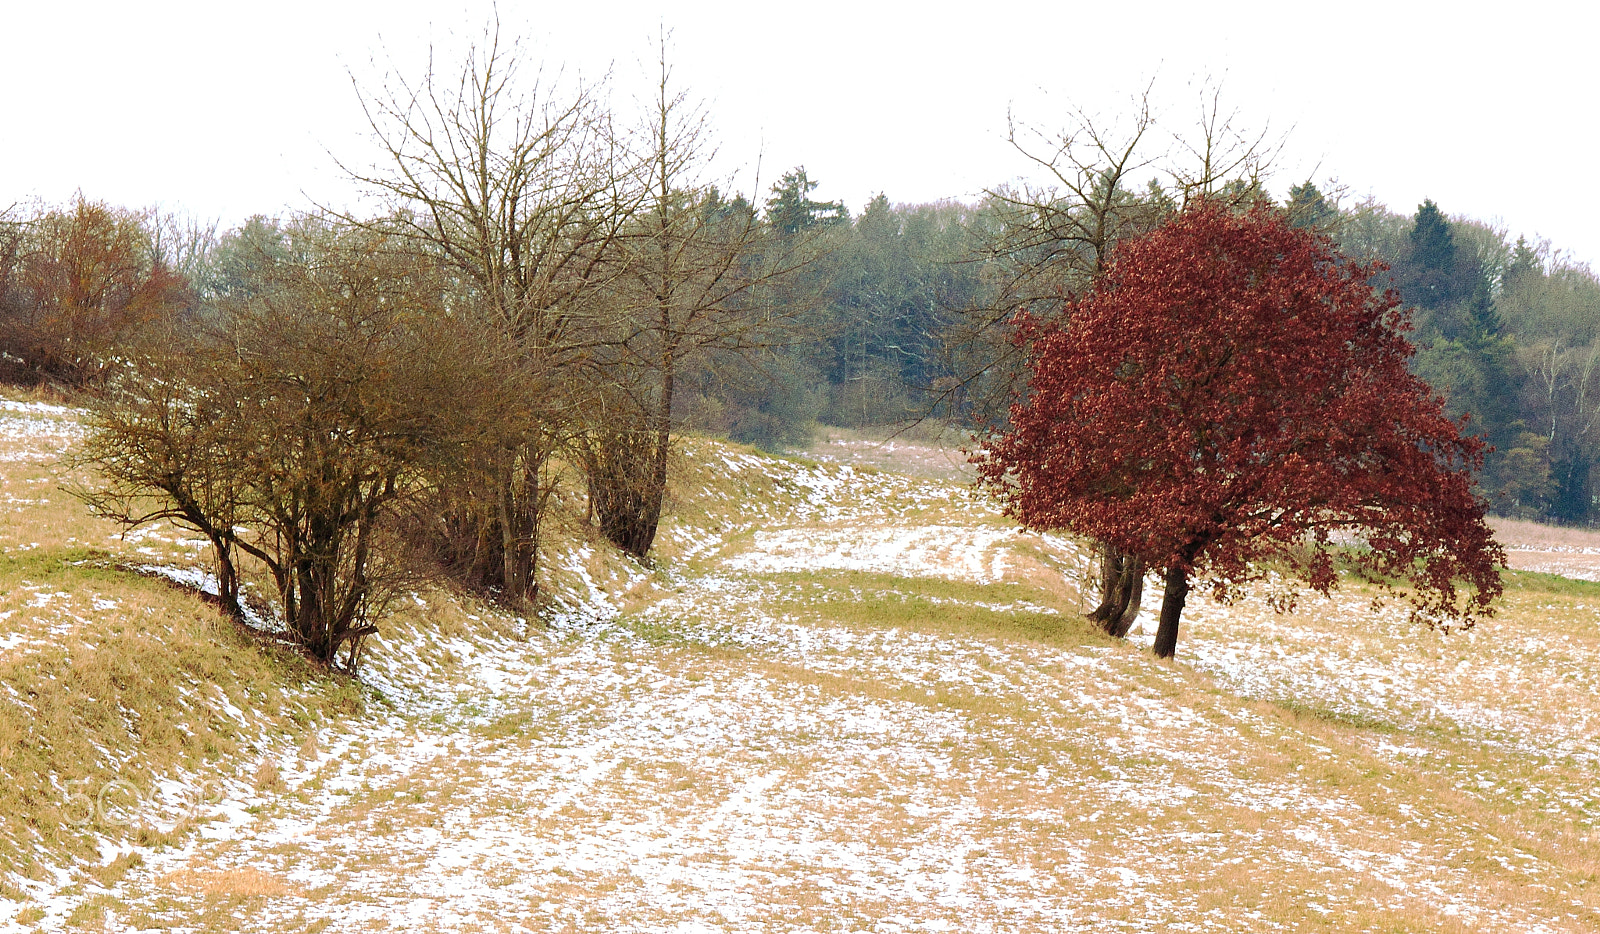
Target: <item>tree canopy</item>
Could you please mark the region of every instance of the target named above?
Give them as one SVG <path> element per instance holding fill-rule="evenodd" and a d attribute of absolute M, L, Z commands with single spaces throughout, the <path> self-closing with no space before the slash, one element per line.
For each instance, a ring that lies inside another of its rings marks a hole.
<path fill-rule="evenodd" d="M 1504 556 L 1483 519 L 1484 505 L 1474 492 L 1471 474 L 1485 447 L 1445 414 L 1442 400 L 1406 368 L 1413 351 L 1398 298 L 1368 284 L 1376 269 L 1343 258 L 1327 238 L 1293 226 L 1279 210 L 1262 204 L 1243 214 L 1203 201 L 1119 248 L 1107 276 L 1081 300 L 1067 303 L 1056 316 L 1023 315 L 1016 338 L 1028 349 L 1028 396 L 1013 406 L 1011 426 L 979 459 L 983 483 L 1000 494 L 1008 512 L 1032 528 L 1063 528 L 1109 542 L 1167 571 L 1167 590 L 1155 653 L 1172 656 L 1191 574 L 1207 574 L 1223 599 L 1265 573 L 1265 560 L 1325 593 L 1338 581 L 1336 562 L 1342 557 L 1364 578 L 1383 587 L 1405 578 L 1416 615 L 1466 626 L 1490 612 Z"/>

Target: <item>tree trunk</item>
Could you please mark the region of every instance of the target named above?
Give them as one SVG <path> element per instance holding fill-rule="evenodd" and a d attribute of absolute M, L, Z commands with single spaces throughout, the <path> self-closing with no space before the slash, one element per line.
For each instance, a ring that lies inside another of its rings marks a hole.
<path fill-rule="evenodd" d="M 514 455 L 500 478 L 497 509 L 501 531 L 502 563 L 501 598 L 508 607 L 520 613 L 532 613 L 537 601 L 537 557 L 540 511 L 539 465 L 536 451 L 529 449 Z"/>
<path fill-rule="evenodd" d="M 1114 546 L 1107 542 L 1101 542 L 1100 547 L 1101 572 L 1100 580 L 1101 604 L 1087 616 L 1090 620 L 1103 625 L 1104 621 L 1109 618 L 1113 610 L 1113 597 L 1120 572 L 1120 554 Z"/>
<path fill-rule="evenodd" d="M 234 563 L 230 541 L 218 533 L 207 533 L 213 549 L 218 581 L 218 601 L 221 609 L 235 620 L 242 622 L 245 617 L 240 601 L 240 584 L 237 569 Z"/>
<path fill-rule="evenodd" d="M 661 396 L 653 428 L 654 446 L 649 485 L 645 492 L 645 521 L 647 528 L 641 539 L 641 559 L 650 550 L 658 529 L 667 482 L 671 439 L 672 409 L 675 391 L 676 343 L 670 341 L 664 352 Z M 670 318 L 664 314 L 664 324 L 670 325 Z"/>
<path fill-rule="evenodd" d="M 1141 609 L 1144 580 L 1146 565 L 1142 559 L 1132 556 L 1126 556 L 1119 585 L 1123 588 L 1122 613 L 1107 623 L 1107 632 L 1117 638 L 1125 638 Z"/>
<path fill-rule="evenodd" d="M 1087 617 L 1108 634 L 1118 638 L 1125 637 L 1140 610 L 1145 563 L 1137 557 L 1123 552 L 1110 543 L 1102 543 L 1101 604 Z"/>
<path fill-rule="evenodd" d="M 517 573 L 517 540 L 515 524 L 511 473 L 509 469 L 499 478 L 496 503 L 501 537 L 501 578 L 502 598 L 517 609 L 522 609 L 515 602 L 518 595 L 516 591 Z"/>
<path fill-rule="evenodd" d="M 659 490 L 652 489 L 656 454 L 653 431 L 645 426 L 646 419 L 641 417 L 620 426 L 607 426 L 597 432 L 586 455 L 589 493 L 601 534 L 624 552 L 642 560 L 653 542 L 660 510 Z"/>
<path fill-rule="evenodd" d="M 1175 656 L 1181 614 L 1190 588 L 1186 571 L 1181 563 L 1174 563 L 1167 568 L 1165 574 L 1165 591 L 1158 628 L 1153 648 L 1154 655 L 1159 658 L 1171 658 Z"/>

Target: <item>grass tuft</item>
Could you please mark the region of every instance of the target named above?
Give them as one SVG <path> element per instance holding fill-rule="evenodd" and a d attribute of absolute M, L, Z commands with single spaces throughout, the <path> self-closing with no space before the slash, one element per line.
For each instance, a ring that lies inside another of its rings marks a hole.
<path fill-rule="evenodd" d="M 1521 591 L 1569 597 L 1600 599 L 1600 582 L 1580 580 L 1554 574 L 1530 571 L 1503 569 L 1500 575 L 1507 591 Z"/>

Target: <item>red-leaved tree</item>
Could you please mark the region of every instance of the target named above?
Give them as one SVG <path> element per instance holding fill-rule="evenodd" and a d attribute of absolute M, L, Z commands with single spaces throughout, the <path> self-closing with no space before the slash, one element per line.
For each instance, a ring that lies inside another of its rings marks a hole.
<path fill-rule="evenodd" d="M 69 208 L 48 211 L 18 228 L 10 245 L 15 252 L 12 272 L 0 271 L 0 349 L 25 361 L 32 374 L 82 385 L 96 377 L 139 331 L 157 321 L 173 319 L 192 299 L 189 283 L 154 251 L 144 216 L 91 201 L 79 194 Z"/>
<path fill-rule="evenodd" d="M 1481 462 L 1484 444 L 1444 414 L 1442 400 L 1406 368 L 1414 349 L 1403 333 L 1410 327 L 1394 293 L 1377 293 L 1368 283 L 1375 269 L 1349 261 L 1325 237 L 1293 228 L 1277 210 L 1265 204 L 1242 214 L 1201 202 L 1117 250 L 1110 272 L 1093 291 L 1052 318 L 1023 317 L 1017 334 L 1031 369 L 1028 395 L 1011 409 L 1011 428 L 978 458 L 982 485 L 998 493 L 1009 513 L 1030 528 L 1061 528 L 1109 542 L 1165 571 L 1166 588 L 1154 650 L 1162 658 L 1175 654 L 1181 613 L 1194 576 L 1213 580 L 1217 599 L 1229 599 L 1271 570 L 1300 578 L 1324 595 L 1337 583 L 1340 559 L 1364 579 L 1407 595 L 1416 618 L 1466 627 L 1492 612 L 1505 555 L 1484 521 L 1484 505 L 1473 491 L 1471 473 Z"/>

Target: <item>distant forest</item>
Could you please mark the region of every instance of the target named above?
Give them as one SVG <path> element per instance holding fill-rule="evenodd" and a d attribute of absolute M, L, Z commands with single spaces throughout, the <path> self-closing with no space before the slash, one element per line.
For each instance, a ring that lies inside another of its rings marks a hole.
<path fill-rule="evenodd" d="M 1178 140 L 1180 166 L 1156 171 L 1134 151 L 1155 126 L 1147 110 L 1137 114 L 1123 146 L 1078 113 L 1062 133 L 1013 130 L 1012 143 L 1049 181 L 997 187 L 975 202 L 895 203 L 882 193 L 859 210 L 813 198 L 818 183 L 798 166 L 752 198 L 705 183 L 706 114 L 670 85 L 664 54 L 658 98 L 634 127 L 622 126 L 593 87 L 562 97 L 519 88 L 516 61 L 493 34 L 463 62 L 459 84 L 425 82 L 422 97 L 383 86 L 359 91 L 387 162 L 348 177 L 388 206 L 367 217 L 324 211 L 277 218 L 258 216 L 232 230 L 79 197 L 69 205 L 14 205 L 0 214 L 0 378 L 88 391 L 113 427 L 163 430 L 171 457 L 193 457 L 194 441 L 170 421 L 232 397 L 247 369 L 284 350 L 285 336 L 343 320 L 315 349 L 329 358 L 377 347 L 373 333 L 436 367 L 433 398 L 458 421 L 392 405 L 415 385 L 377 382 L 411 449 L 380 451 L 394 491 L 472 487 L 436 510 L 439 559 L 488 587 L 532 595 L 539 526 L 552 463 L 576 466 L 605 536 L 634 555 L 649 552 L 660 510 L 671 433 L 690 429 L 776 450 L 805 446 L 818 426 L 905 426 L 929 419 L 980 433 L 1001 428 L 1023 385 L 1011 324 L 1018 310 L 1054 315 L 1101 280 L 1118 247 L 1198 198 L 1237 207 L 1274 202 L 1298 225 L 1323 232 L 1412 308 L 1415 369 L 1492 448 L 1478 478 L 1493 513 L 1568 523 L 1596 520 L 1600 423 L 1600 281 L 1586 265 L 1428 201 L 1404 215 L 1372 201 L 1350 204 L 1306 180 L 1275 200 L 1263 183 L 1271 154 L 1219 118 L 1214 96 L 1199 140 Z M 173 491 L 147 448 L 104 457 L 145 457 L 130 489 Z M 250 380 L 308 379 L 292 354 Z M 251 389 L 232 406 L 282 402 L 282 393 Z M 206 451 L 257 444 L 243 428 Z M 439 347 L 465 347 L 447 368 Z"/>
<path fill-rule="evenodd" d="M 1449 216 L 1430 200 L 1406 216 L 1369 201 L 1341 210 L 1309 182 L 1294 186 L 1284 204 L 1302 223 L 1323 229 L 1350 256 L 1387 265 L 1377 282 L 1396 289 L 1413 312 L 1414 370 L 1448 399 L 1453 414 L 1469 416 L 1468 432 L 1484 435 L 1494 447 L 1479 477 L 1495 514 L 1585 524 L 1600 517 L 1595 495 L 1600 447 L 1600 281 L 1588 266 L 1563 257 L 1546 242 L 1532 243 L 1476 220 Z M 852 217 L 839 205 L 801 201 L 786 222 L 830 226 L 832 247 L 809 271 L 823 295 L 805 322 L 809 337 L 771 355 L 764 368 L 773 379 L 743 387 L 718 380 L 715 369 L 703 371 L 691 420 L 699 428 L 770 446 L 803 442 L 812 420 L 843 426 L 897 424 L 935 412 L 972 428 L 1003 418 L 1002 393 L 992 398 L 977 389 L 974 376 L 1000 355 L 973 355 L 973 309 L 993 309 L 1005 296 L 1017 258 L 998 249 L 1016 223 L 1017 203 L 1001 195 L 970 206 L 953 201 L 916 205 L 892 204 L 881 195 Z M 794 203 L 794 183 L 808 184 L 800 172 L 767 208 Z M 990 372 L 987 382 L 1006 381 Z"/>
<path fill-rule="evenodd" d="M 1004 250 L 1019 206 L 1003 193 L 972 205 L 950 200 L 926 204 L 895 204 L 881 194 L 854 215 L 842 203 L 811 200 L 816 183 L 799 167 L 783 176 L 759 208 L 738 196 L 717 208 L 756 214 L 774 236 L 811 235 L 814 256 L 780 283 L 790 314 L 753 349 L 703 352 L 684 372 L 677 422 L 687 428 L 773 449 L 805 445 L 818 423 L 849 427 L 900 425 L 931 416 L 976 429 L 1004 418 L 1005 389 L 1004 354 L 979 335 L 981 320 L 1011 296 L 1018 257 Z M 1389 269 L 1380 275 L 1414 311 L 1415 370 L 1449 400 L 1451 409 L 1494 446 L 1479 479 L 1496 514 L 1588 524 L 1598 517 L 1596 468 L 1600 458 L 1600 281 L 1589 267 L 1566 258 L 1546 242 L 1532 243 L 1474 219 L 1449 216 L 1429 200 L 1408 216 L 1371 202 L 1336 208 L 1311 182 L 1293 187 L 1284 207 L 1330 235 L 1352 257 L 1383 262 Z M 225 233 L 166 217 L 83 201 L 22 216 L 13 210 L 0 245 L 7 373 L 11 381 L 76 380 L 74 348 L 56 345 L 41 328 L 81 344 L 110 339 L 120 317 L 132 318 L 161 301 L 201 303 L 227 295 L 250 250 L 288 237 L 288 222 L 260 217 Z M 94 284 L 91 269 L 68 270 L 42 257 L 66 258 L 85 238 L 98 239 L 96 265 L 107 281 Z M 102 307 L 103 321 L 86 320 L 87 307 Z M 78 305 L 76 324 L 55 320 Z"/>

